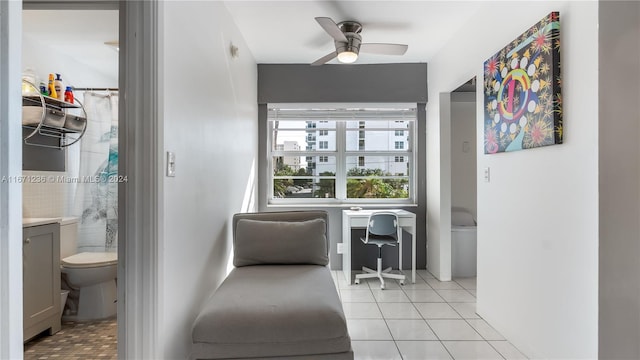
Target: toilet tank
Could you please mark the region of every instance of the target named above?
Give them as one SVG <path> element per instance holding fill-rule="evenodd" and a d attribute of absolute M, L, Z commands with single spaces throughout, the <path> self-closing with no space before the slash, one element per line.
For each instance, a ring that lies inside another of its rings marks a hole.
<path fill-rule="evenodd" d="M 62 259 L 77 253 L 77 244 L 78 222 L 78 218 L 72 217 L 63 217 L 60 221 L 60 258 Z"/>

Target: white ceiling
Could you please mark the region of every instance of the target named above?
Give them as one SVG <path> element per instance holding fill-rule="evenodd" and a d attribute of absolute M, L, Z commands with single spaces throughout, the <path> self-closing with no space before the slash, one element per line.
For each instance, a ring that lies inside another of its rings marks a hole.
<path fill-rule="evenodd" d="M 403 43 L 409 45 L 407 53 L 402 56 L 389 56 L 362 54 L 356 63 L 370 63 L 427 62 L 482 5 L 482 1 L 329 1 L 325 0 L 271 1 L 267 0 L 259 1 L 230 0 L 224 2 L 258 63 L 310 63 L 334 50 L 333 40 L 315 21 L 315 17 L 330 17 L 335 21 L 352 20 L 361 21 L 363 42 Z M 96 68 L 111 69 L 117 62 L 117 53 L 103 42 L 118 40 L 118 10 L 24 10 L 23 15 L 23 26 L 24 36 L 32 37 L 43 43 L 55 44 L 56 48 L 73 56 L 78 61 Z"/>
<path fill-rule="evenodd" d="M 250 49 L 257 63 L 310 63 L 334 50 L 333 40 L 315 21 L 314 17 L 331 17 L 336 23 L 346 20 L 355 20 L 363 24 L 362 34 L 363 42 L 376 42 L 401 43 L 409 45 L 407 53 L 402 56 L 388 56 L 361 54 L 357 63 L 372 63 L 427 62 L 483 4 L 479 1 L 337 1 L 307 0 L 305 1 L 224 1 L 227 7 Z"/>
<path fill-rule="evenodd" d="M 117 10 L 23 10 L 23 36 L 28 37 L 41 44 L 55 47 L 57 51 L 72 56 L 74 60 L 100 71 L 107 69 L 117 69 L 118 55 L 114 48 L 104 45 L 105 42 L 118 40 L 118 29 L 119 23 Z"/>

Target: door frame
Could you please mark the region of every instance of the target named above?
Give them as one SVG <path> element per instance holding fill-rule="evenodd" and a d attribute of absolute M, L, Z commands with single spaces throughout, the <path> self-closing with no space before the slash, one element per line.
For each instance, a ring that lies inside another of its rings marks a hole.
<path fill-rule="evenodd" d="M 159 109 L 159 52 L 161 40 L 158 24 L 161 6 L 157 1 L 103 1 L 99 0 L 55 1 L 26 0 L 24 4 L 26 9 L 91 9 L 120 8 L 120 72 L 119 79 L 120 97 L 119 114 L 122 124 L 119 128 L 119 173 L 128 180 L 119 184 L 118 309 L 118 358 L 158 358 L 159 311 L 160 305 L 158 283 L 160 272 L 158 249 L 159 223 L 158 218 L 161 195 L 160 181 L 162 174 L 161 141 L 162 137 Z M 23 358 L 22 315 L 22 185 L 16 181 L 0 181 L 0 305 L 0 358 Z M 22 43 L 22 19 L 23 1 L 0 1 L 0 179 L 18 179 L 22 174 L 21 123 L 11 120 L 20 116 L 21 107 L 20 80 Z"/>

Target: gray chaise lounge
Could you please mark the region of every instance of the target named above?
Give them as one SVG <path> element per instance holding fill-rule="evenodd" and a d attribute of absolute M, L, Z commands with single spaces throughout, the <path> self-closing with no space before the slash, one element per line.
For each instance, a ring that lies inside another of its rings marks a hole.
<path fill-rule="evenodd" d="M 327 213 L 323 211 L 294 211 L 284 212 L 236 214 L 233 219 L 234 257 L 234 269 L 207 302 L 195 322 L 192 333 L 192 358 L 201 359 L 353 359 L 353 354 L 342 307 L 328 265 Z"/>

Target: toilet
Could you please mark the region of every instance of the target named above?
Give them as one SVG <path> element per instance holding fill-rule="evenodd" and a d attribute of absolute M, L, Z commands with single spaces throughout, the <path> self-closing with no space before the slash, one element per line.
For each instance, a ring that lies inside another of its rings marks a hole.
<path fill-rule="evenodd" d="M 74 320 L 83 321 L 108 318 L 116 315 L 116 298 L 117 252 L 87 252 L 77 253 L 78 218 L 66 217 L 60 220 L 60 242 L 61 258 L 60 263 L 63 283 L 71 290 L 67 303 L 70 309 L 77 310 L 77 314 L 65 315 L 65 318 Z"/>
<path fill-rule="evenodd" d="M 477 229 L 476 222 L 471 212 L 466 208 L 452 207 L 451 218 L 452 223 L 451 230 L 452 271 L 453 278 L 475 277 L 477 273 Z"/>

